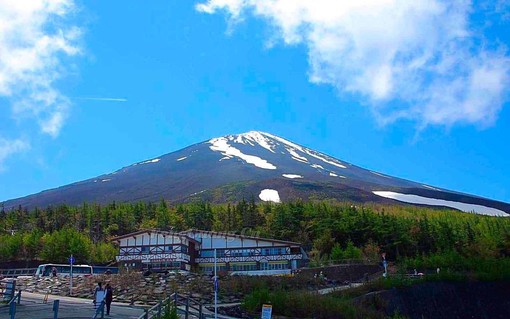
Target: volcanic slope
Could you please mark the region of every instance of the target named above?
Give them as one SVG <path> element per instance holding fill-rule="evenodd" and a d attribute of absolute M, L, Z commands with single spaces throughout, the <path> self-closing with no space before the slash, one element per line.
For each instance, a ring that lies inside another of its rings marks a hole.
<path fill-rule="evenodd" d="M 7 210 L 20 206 L 30 208 L 61 204 L 78 205 L 84 202 L 107 203 L 113 202 L 157 201 L 162 198 L 172 202 L 186 202 L 197 198 L 214 202 L 235 201 L 253 196 L 258 200 L 276 202 L 297 199 L 309 200 L 332 199 L 355 202 L 409 203 L 421 205 L 451 207 L 462 211 L 497 216 L 510 216 L 510 204 L 442 189 L 368 170 L 265 132 L 251 131 L 245 133 L 214 138 L 159 157 L 130 165 L 112 173 L 20 198 L 2 203 Z"/>

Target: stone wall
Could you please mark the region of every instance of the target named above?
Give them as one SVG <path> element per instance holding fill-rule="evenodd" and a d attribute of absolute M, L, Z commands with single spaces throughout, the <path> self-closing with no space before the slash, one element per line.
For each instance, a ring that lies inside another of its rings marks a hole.
<path fill-rule="evenodd" d="M 98 282 L 102 282 L 104 287 L 108 282 L 114 289 L 114 301 L 135 304 L 154 304 L 176 292 L 180 294 L 189 296 L 203 304 L 212 304 L 214 299 L 213 282 L 211 276 L 193 273 L 185 274 L 181 273 L 155 274 L 145 277 L 139 272 L 105 275 L 98 275 L 87 277 L 73 277 L 73 296 L 82 298 L 93 299 L 93 292 Z M 259 277 L 243 276 L 230 276 L 220 277 L 220 293 L 218 297 L 220 303 L 231 303 L 240 302 L 245 294 L 251 293 L 255 288 L 266 287 L 270 289 L 282 288 L 290 290 L 301 290 L 316 291 L 320 289 L 329 288 L 344 284 L 344 280 L 351 281 L 362 279 L 366 273 L 371 274 L 379 271 L 379 267 L 374 265 L 352 265 L 306 269 L 302 269 L 294 276 L 263 276 Z M 17 278 L 17 288 L 28 292 L 47 293 L 54 295 L 69 296 L 69 277 L 45 277 L 39 278 L 33 277 Z M 322 270 L 325 279 L 315 278 Z"/>
<path fill-rule="evenodd" d="M 190 295 L 198 301 L 205 303 L 210 303 L 213 299 L 213 282 L 210 276 L 191 274 L 184 275 L 179 273 L 166 275 L 153 275 L 145 277 L 138 273 L 127 273 L 129 274 L 109 275 L 102 275 L 86 277 L 73 277 L 73 291 L 72 296 L 82 298 L 88 298 L 93 299 L 93 292 L 98 282 L 102 283 L 104 288 L 107 282 L 113 287 L 114 292 L 113 301 L 135 304 L 153 304 L 165 298 L 175 292 L 185 295 Z M 45 293 L 49 293 L 53 295 L 69 296 L 69 277 L 45 277 L 41 278 L 31 277 L 17 278 L 17 288 L 28 292 Z M 227 302 L 231 301 L 226 296 Z"/>

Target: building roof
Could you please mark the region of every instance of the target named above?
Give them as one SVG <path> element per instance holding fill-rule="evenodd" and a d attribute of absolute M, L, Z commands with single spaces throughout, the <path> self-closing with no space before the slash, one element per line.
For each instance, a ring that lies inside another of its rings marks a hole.
<path fill-rule="evenodd" d="M 191 238 L 188 236 L 179 232 L 167 231 L 160 230 L 154 229 L 143 229 L 138 231 L 119 236 L 113 238 L 109 241 L 119 241 L 122 239 L 135 236 L 140 234 L 149 233 L 153 233 L 160 234 L 164 236 L 173 236 L 181 238 L 185 238 L 196 243 L 200 243 L 198 241 L 193 238 Z"/>
<path fill-rule="evenodd" d="M 180 232 L 180 234 L 186 234 L 191 232 L 194 233 L 203 233 L 212 235 L 216 235 L 224 237 L 229 237 L 227 236 L 234 237 L 244 239 L 248 239 L 264 241 L 279 243 L 280 243 L 297 246 L 301 246 L 301 244 L 296 242 L 280 240 L 260 237 L 244 235 L 226 232 L 219 232 L 202 230 L 194 229 L 188 229 L 188 230 Z"/>

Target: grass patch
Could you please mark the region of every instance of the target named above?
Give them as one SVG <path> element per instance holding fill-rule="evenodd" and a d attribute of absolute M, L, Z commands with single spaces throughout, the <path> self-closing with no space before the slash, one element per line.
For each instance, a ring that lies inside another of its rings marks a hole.
<path fill-rule="evenodd" d="M 294 318 L 318 318 L 361 319 L 361 318 L 374 319 L 385 318 L 384 312 L 379 311 L 386 305 L 366 304 L 357 304 L 347 298 L 341 298 L 330 295 L 322 295 L 312 294 L 306 291 L 285 291 L 283 290 L 271 291 L 267 288 L 261 288 L 254 291 L 245 297 L 243 301 L 242 306 L 245 310 L 255 315 L 260 314 L 261 309 L 263 304 L 271 304 L 273 307 L 273 314 Z"/>

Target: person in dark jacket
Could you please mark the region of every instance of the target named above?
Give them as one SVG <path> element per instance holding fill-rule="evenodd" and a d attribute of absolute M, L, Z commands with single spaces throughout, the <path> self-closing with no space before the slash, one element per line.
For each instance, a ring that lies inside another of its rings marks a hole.
<path fill-rule="evenodd" d="M 113 298 L 113 290 L 110 284 L 108 283 L 105 287 L 105 298 L 106 310 L 106 314 L 109 315 L 110 313 L 110 309 Z"/>

